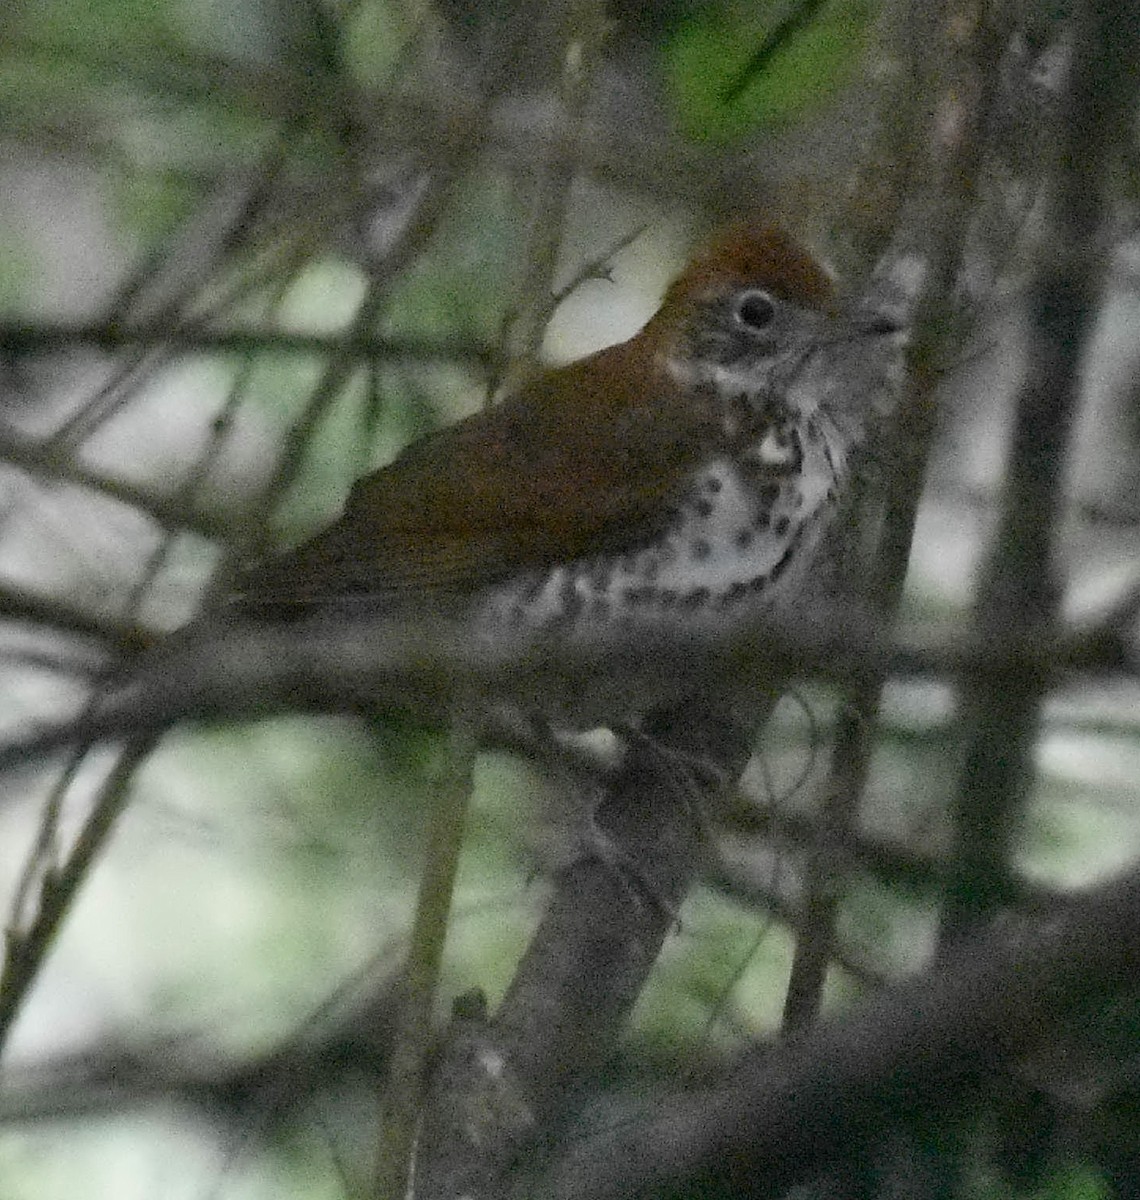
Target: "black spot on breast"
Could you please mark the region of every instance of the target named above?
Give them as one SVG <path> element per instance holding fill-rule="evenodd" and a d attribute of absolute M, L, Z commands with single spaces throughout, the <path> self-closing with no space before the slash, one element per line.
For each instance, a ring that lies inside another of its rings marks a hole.
<path fill-rule="evenodd" d="M 534 573 L 526 583 L 522 595 L 522 602 L 525 604 L 531 604 L 536 603 L 543 590 L 546 582 L 546 577 L 539 573 Z"/>
<path fill-rule="evenodd" d="M 585 605 L 585 600 L 577 588 L 573 577 L 569 577 L 563 584 L 560 590 L 561 617 L 567 620 L 572 620 L 580 614 Z"/>
<path fill-rule="evenodd" d="M 774 583 L 780 578 L 794 559 L 796 547 L 799 539 L 795 539 L 787 548 L 778 561 L 774 564 L 769 573 L 770 580 Z"/>
<path fill-rule="evenodd" d="M 742 528 L 735 533 L 734 542 L 739 549 L 747 549 L 753 542 L 755 537 L 755 533 L 752 529 Z"/>
<path fill-rule="evenodd" d="M 779 484 L 769 482 L 761 485 L 757 488 L 756 493 L 757 503 L 763 507 L 767 508 L 772 506 L 778 501 L 781 489 Z"/>
<path fill-rule="evenodd" d="M 738 392 L 732 396 L 726 405 L 724 419 L 725 431 L 731 435 L 748 429 L 754 423 L 754 413 L 749 394 L 745 392 Z"/>
<path fill-rule="evenodd" d="M 699 497 L 693 503 L 693 510 L 700 518 L 707 518 L 711 516 L 714 511 L 715 506 L 711 501 L 703 497 Z"/>
<path fill-rule="evenodd" d="M 661 568 L 660 563 L 655 557 L 649 557 L 643 564 L 638 573 L 641 579 L 648 583 L 654 583 L 659 576 Z"/>
<path fill-rule="evenodd" d="M 703 561 L 708 559 L 711 554 L 711 546 L 708 540 L 701 538 L 697 538 L 690 545 L 689 550 L 691 558 L 696 561 Z"/>
<path fill-rule="evenodd" d="M 646 603 L 653 598 L 655 592 L 654 588 L 646 586 L 640 587 L 632 587 L 624 589 L 622 596 L 624 601 L 630 605 L 638 605 Z"/>
<path fill-rule="evenodd" d="M 780 537 L 784 536 L 788 531 L 790 524 L 789 516 L 781 515 L 776 518 L 772 524 L 773 532 Z"/>
<path fill-rule="evenodd" d="M 604 591 L 608 590 L 613 573 L 612 560 L 599 554 L 589 564 L 585 573 L 585 578 L 594 591 Z"/>
<path fill-rule="evenodd" d="M 704 483 L 705 490 L 711 494 L 715 495 L 721 493 L 723 486 L 723 482 L 719 477 L 714 475 L 706 479 Z"/>

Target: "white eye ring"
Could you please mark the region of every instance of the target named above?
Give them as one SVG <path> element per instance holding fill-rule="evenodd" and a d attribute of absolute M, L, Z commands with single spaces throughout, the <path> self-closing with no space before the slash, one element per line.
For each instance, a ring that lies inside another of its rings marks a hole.
<path fill-rule="evenodd" d="M 736 298 L 734 316 L 738 323 L 754 332 L 760 332 L 769 327 L 775 318 L 777 309 L 776 301 L 767 291 L 760 289 L 750 289 L 743 292 Z"/>

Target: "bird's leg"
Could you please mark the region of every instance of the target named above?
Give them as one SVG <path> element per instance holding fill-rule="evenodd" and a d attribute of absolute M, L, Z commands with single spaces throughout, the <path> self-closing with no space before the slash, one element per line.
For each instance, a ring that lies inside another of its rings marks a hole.
<path fill-rule="evenodd" d="M 583 818 L 572 834 L 581 851 L 559 867 L 564 870 L 584 855 L 603 864 L 637 905 L 647 901 L 677 923 L 676 907 L 666 900 L 634 856 L 616 840 L 597 817 L 611 785 L 632 752 L 643 752 L 664 784 L 681 803 L 695 824 L 700 841 L 707 845 L 714 844 L 704 802 L 708 791 L 723 788 L 730 781 L 727 773 L 706 756 L 672 746 L 633 724 L 616 725 L 611 732 L 618 745 L 611 750 L 590 742 L 588 735 L 560 733 L 539 714 L 514 708 L 490 723 L 491 741 L 500 748 L 534 757 L 573 794 L 587 796 Z"/>
<path fill-rule="evenodd" d="M 713 843 L 704 802 L 708 788 L 722 788 L 729 781 L 726 773 L 708 758 L 664 743 L 631 723 L 614 726 L 613 733 L 622 742 L 626 757 L 637 747 L 653 759 L 665 784 L 679 800 L 694 823 L 699 841 L 707 846 Z M 589 806 L 588 829 L 588 850 L 614 871 L 628 891 L 634 884 L 633 896 L 639 901 L 646 897 L 679 927 L 680 923 L 675 906 L 666 900 L 632 855 L 619 846 L 598 821 L 599 803 Z"/>
<path fill-rule="evenodd" d="M 537 759 L 547 771 L 574 795 L 586 797 L 582 817 L 576 818 L 572 836 L 578 848 L 567 861 L 559 862 L 558 870 L 567 870 L 583 858 L 592 859 L 602 864 L 633 902 L 640 906 L 647 900 L 674 922 L 678 920 L 675 907 L 664 898 L 631 852 L 622 847 L 597 819 L 597 815 L 621 766 L 629 745 L 614 731 L 620 746 L 610 750 L 591 741 L 590 735 L 561 733 L 539 714 L 512 710 L 509 720 L 494 723 L 495 741 L 501 748 L 525 753 Z M 690 772 L 686 777 L 695 792 L 696 784 Z M 639 739 L 648 740 L 646 735 L 639 735 Z"/>
<path fill-rule="evenodd" d="M 729 774 L 706 756 L 668 745 L 632 724 L 624 724 L 615 728 L 615 734 L 627 743 L 635 742 L 657 758 L 663 768 L 675 770 L 676 774 L 667 774 L 666 779 L 685 805 L 694 822 L 701 840 L 706 845 L 712 845 L 712 833 L 704 803 L 707 791 L 727 788 L 733 782 Z"/>
<path fill-rule="evenodd" d="M 661 912 L 679 932 L 681 923 L 677 908 L 663 895 L 632 854 L 623 848 L 604 828 L 597 818 L 598 811 L 604 800 L 604 794 L 598 796 L 588 805 L 584 831 L 581 835 L 584 853 L 602 864 L 610 873 L 633 904 L 640 908 L 646 901 Z"/>

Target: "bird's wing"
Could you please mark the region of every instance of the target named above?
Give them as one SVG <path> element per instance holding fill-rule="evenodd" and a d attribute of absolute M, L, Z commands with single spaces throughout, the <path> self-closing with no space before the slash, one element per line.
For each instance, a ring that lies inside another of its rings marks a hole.
<path fill-rule="evenodd" d="M 304 605 L 357 596 L 398 604 L 424 595 L 461 593 L 512 574 L 616 546 L 634 544 L 668 519 L 670 499 L 721 434 L 709 397 L 681 391 L 635 339 L 537 379 L 510 400 L 413 444 L 395 462 L 355 484 L 341 517 L 312 540 L 254 567 L 237 585 L 242 605 Z"/>

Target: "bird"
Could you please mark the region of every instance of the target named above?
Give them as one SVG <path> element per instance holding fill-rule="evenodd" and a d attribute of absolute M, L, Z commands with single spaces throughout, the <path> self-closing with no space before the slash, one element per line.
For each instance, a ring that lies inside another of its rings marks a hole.
<path fill-rule="evenodd" d="M 163 639 L 133 637 L 86 714 L 66 726 L 42 729 L 0 750 L 0 765 L 32 760 L 68 743 L 162 729 L 183 718 L 262 713 L 285 707 L 336 707 L 447 725 L 460 706 L 477 727 L 517 744 L 537 729 L 573 735 L 600 727 L 634 729 L 642 719 L 684 704 L 709 683 L 708 657 L 716 686 L 729 693 L 774 687 L 739 670 L 749 655 L 734 653 L 829 596 L 846 508 L 864 471 L 877 460 L 899 401 L 907 340 L 906 299 L 878 293 L 846 300 L 821 261 L 780 224 L 759 215 L 729 221 L 702 243 L 638 334 L 572 363 L 541 371 L 503 400 L 409 444 L 393 461 L 353 485 L 339 518 L 295 547 L 254 560 L 237 573 L 223 602 Z M 425 653 L 425 637 L 396 644 L 408 628 L 438 638 L 443 654 Z"/>
<path fill-rule="evenodd" d="M 543 371 L 502 401 L 412 443 L 393 462 L 355 483 L 339 518 L 300 546 L 255 563 L 236 579 L 229 612 L 260 623 L 339 614 L 446 618 L 476 645 L 538 639 L 554 654 L 651 637 L 655 655 L 694 634 L 730 639 L 810 600 L 814 578 L 823 578 L 820 550 L 851 492 L 864 450 L 887 421 L 897 395 L 905 330 L 890 310 L 842 302 L 830 272 L 784 227 L 764 217 L 736 218 L 710 236 L 667 290 L 659 309 L 635 336 L 572 363 Z M 675 695 L 665 666 L 648 695 L 641 679 L 608 672 L 602 656 L 588 681 L 576 676 L 563 688 L 545 677 L 541 691 L 519 701 L 560 727 L 584 728 L 634 716 L 639 708 L 677 699 L 688 685 L 681 669 Z"/>

